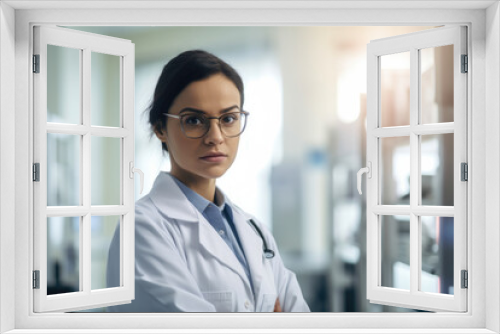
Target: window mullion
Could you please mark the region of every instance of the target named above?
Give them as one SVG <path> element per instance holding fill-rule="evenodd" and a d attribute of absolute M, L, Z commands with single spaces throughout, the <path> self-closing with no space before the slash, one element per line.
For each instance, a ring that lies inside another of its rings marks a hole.
<path fill-rule="evenodd" d="M 449 217 L 453 217 L 455 216 L 454 212 L 455 212 L 454 206 L 448 206 L 450 207 L 442 206 L 425 206 L 419 205 L 418 207 L 412 210 L 413 213 L 418 215 L 419 216 L 430 216 Z"/>
<path fill-rule="evenodd" d="M 449 122 L 447 123 L 424 124 L 422 124 L 418 125 L 413 128 L 412 132 L 419 135 L 431 135 L 454 133 L 454 129 L 455 127 L 454 122 Z"/>
<path fill-rule="evenodd" d="M 87 133 L 89 129 L 86 126 L 78 124 L 66 124 L 50 123 L 50 122 L 46 124 L 48 134 L 49 133 L 67 134 L 70 135 L 83 135 Z"/>
<path fill-rule="evenodd" d="M 419 136 L 414 132 L 419 122 L 419 103 L 420 99 L 419 84 L 419 69 L 420 69 L 418 49 L 412 48 L 410 51 L 410 139 L 410 292 L 413 294 L 417 293 L 419 288 L 419 271 L 420 266 L 419 251 L 420 246 L 418 228 L 419 217 L 415 215 L 414 209 L 420 204 L 420 175 L 419 152 Z"/>
<path fill-rule="evenodd" d="M 372 213 L 379 215 L 409 215 L 411 210 L 411 209 L 409 205 L 377 205 L 373 207 Z"/>
<path fill-rule="evenodd" d="M 89 210 L 84 215 L 82 220 L 81 233 L 80 253 L 82 258 L 80 265 L 80 270 L 81 282 L 83 282 L 83 291 L 90 294 L 91 286 L 91 221 L 90 207 L 91 205 L 91 133 L 90 135 L 91 117 L 91 50 L 88 48 L 83 49 L 82 66 L 82 121 L 83 127 L 87 129 L 86 133 L 82 136 L 82 171 L 81 188 L 83 191 L 82 197 L 83 201 L 83 206 Z"/>
<path fill-rule="evenodd" d="M 47 123 L 47 132 L 50 133 L 66 134 L 73 135 L 84 135 L 88 133 L 95 136 L 100 136 L 114 138 L 123 138 L 130 135 L 130 131 L 129 129 L 109 127 L 97 126 L 81 125 L 69 124 Z"/>

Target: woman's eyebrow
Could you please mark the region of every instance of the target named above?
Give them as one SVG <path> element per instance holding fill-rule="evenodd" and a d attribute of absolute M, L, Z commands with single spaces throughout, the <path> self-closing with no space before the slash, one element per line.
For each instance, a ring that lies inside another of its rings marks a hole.
<path fill-rule="evenodd" d="M 202 110 L 190 107 L 185 107 L 187 108 L 183 108 L 179 113 L 185 112 L 189 111 L 194 112 L 206 114 L 206 112 Z M 235 108 L 240 108 L 236 105 L 234 105 L 232 106 L 221 110 L 220 113 L 223 113 L 228 112 Z"/>

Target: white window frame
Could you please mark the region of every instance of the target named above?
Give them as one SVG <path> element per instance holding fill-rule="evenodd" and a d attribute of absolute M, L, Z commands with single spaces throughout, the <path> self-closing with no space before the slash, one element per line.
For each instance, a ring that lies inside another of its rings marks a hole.
<path fill-rule="evenodd" d="M 467 310 L 467 290 L 461 287 L 461 270 L 467 270 L 467 239 L 467 182 L 461 180 L 460 173 L 461 163 L 467 163 L 467 139 L 466 122 L 467 100 L 467 73 L 461 73 L 461 56 L 467 54 L 466 27 L 458 26 L 441 27 L 418 32 L 371 41 L 367 48 L 368 66 L 367 115 L 367 162 L 371 169 L 371 177 L 367 178 L 367 298 L 374 303 L 434 311 L 454 311 L 463 312 Z M 453 266 L 454 294 L 425 293 L 420 289 L 422 261 L 420 216 L 454 217 L 453 227 L 454 235 Z M 453 44 L 453 103 L 454 121 L 447 123 L 421 124 L 420 107 L 421 93 L 420 50 L 438 47 Z M 421 205 L 421 135 L 449 134 L 453 134 L 453 160 L 454 204 L 450 206 Z M 410 86 L 409 125 L 403 126 L 383 127 L 381 103 L 381 60 L 383 56 L 396 54 L 406 52 L 410 55 L 409 72 Z M 409 217 L 409 257 L 410 273 L 408 290 L 381 286 L 382 270 L 381 233 L 382 216 L 403 215 Z M 403 137 L 409 139 L 410 159 L 410 199 L 407 205 L 388 205 L 382 202 L 382 190 L 380 185 L 384 172 L 382 165 L 381 141 L 391 137 Z"/>
<path fill-rule="evenodd" d="M 498 283 L 500 276 L 500 231 L 498 222 L 500 218 L 500 176 L 497 169 L 500 164 L 500 119 L 499 115 L 500 99 L 497 95 L 500 87 L 500 12 L 497 1 L 438 1 L 426 2 L 346 1 L 316 2 L 254 1 L 225 3 L 226 9 L 217 1 L 195 2 L 124 2 L 90 1 L 66 2 L 6 0 L 0 4 L 0 95 L 0 180 L 2 184 L 0 191 L 0 295 L 0 332 L 25 333 L 42 333 L 44 328 L 53 333 L 59 328 L 65 333 L 76 332 L 76 328 L 88 328 L 88 333 L 103 333 L 115 329 L 127 329 L 127 333 L 145 333 L 144 329 L 130 330 L 139 326 L 164 330 L 159 332 L 169 333 L 182 332 L 178 328 L 192 328 L 191 332 L 234 332 L 231 328 L 254 328 L 254 332 L 281 332 L 284 327 L 301 328 L 298 332 L 327 332 L 345 332 L 346 328 L 352 333 L 454 333 L 500 333 L 500 287 Z M 329 314 L 174 314 L 118 314 L 33 314 L 31 282 L 32 255 L 32 185 L 30 180 L 32 148 L 32 106 L 28 97 L 33 93 L 30 73 L 31 33 L 33 24 L 88 25 L 374 25 L 403 25 L 419 25 L 466 24 L 469 29 L 469 63 L 468 121 L 470 164 L 468 227 L 468 266 L 469 270 L 468 309 L 467 313 L 403 314 Z M 102 6 L 112 8 L 121 4 L 133 9 L 102 10 Z"/>
<path fill-rule="evenodd" d="M 39 180 L 33 184 L 34 215 L 33 213 L 34 249 L 33 269 L 39 272 L 38 289 L 34 289 L 34 312 L 71 311 L 128 303 L 134 298 L 134 228 L 135 224 L 134 181 L 131 174 L 134 158 L 134 90 L 135 48 L 131 41 L 58 27 L 42 25 L 34 27 L 34 53 L 39 56 L 39 73 L 33 74 L 34 92 L 34 156 L 34 162 L 40 163 Z M 81 124 L 62 124 L 47 122 L 47 45 L 53 45 L 78 50 L 80 61 L 80 95 L 82 99 L 78 112 L 81 117 Z M 47 295 L 47 217 L 79 217 L 79 292 Z M 74 135 L 80 137 L 79 166 L 80 177 L 79 206 L 47 206 L 47 133 Z M 91 218 L 93 216 L 119 216 L 120 244 L 120 287 L 91 290 Z M 91 61 L 93 52 L 110 55 L 118 57 L 120 69 L 119 125 L 115 127 L 97 126 L 91 120 Z M 114 138 L 119 140 L 119 167 L 120 183 L 119 196 L 120 202 L 115 205 L 92 205 L 91 192 L 91 162 L 92 138 L 98 136 L 102 138 Z"/>

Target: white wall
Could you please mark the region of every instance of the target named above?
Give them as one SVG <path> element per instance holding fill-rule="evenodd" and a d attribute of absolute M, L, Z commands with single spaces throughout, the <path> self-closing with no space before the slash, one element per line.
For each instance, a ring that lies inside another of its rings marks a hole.
<path fill-rule="evenodd" d="M 0 289 L 2 293 L 0 297 L 0 333 L 14 328 L 14 289 L 12 288 L 15 284 L 14 277 L 14 255 L 14 229 L 15 215 L 14 196 L 15 188 L 14 167 L 15 163 L 14 148 L 11 141 L 14 137 L 15 120 L 14 113 L 14 97 L 15 93 L 14 76 L 15 60 L 14 56 L 15 42 L 15 13 L 13 9 L 4 3 L 0 3 L 0 103 L 0 221 L 0 245 L 1 249 L 0 266 Z"/>
<path fill-rule="evenodd" d="M 498 2 L 487 9 L 486 22 L 486 71 L 491 75 L 486 76 L 486 153 L 486 169 L 485 173 L 487 177 L 486 190 L 486 216 L 490 223 L 486 225 L 486 247 L 492 249 L 491 254 L 485 254 L 493 257 L 497 263 L 493 266 L 487 265 L 485 278 L 487 287 L 486 294 L 486 328 L 500 333 L 500 311 L 499 307 L 500 293 L 500 250 L 498 242 L 500 231 L 499 225 L 500 219 L 500 177 L 499 173 L 500 159 L 500 154 L 499 150 L 500 140 L 499 128 L 500 120 L 499 114 L 500 108 L 499 84 L 500 72 L 500 8 Z"/>

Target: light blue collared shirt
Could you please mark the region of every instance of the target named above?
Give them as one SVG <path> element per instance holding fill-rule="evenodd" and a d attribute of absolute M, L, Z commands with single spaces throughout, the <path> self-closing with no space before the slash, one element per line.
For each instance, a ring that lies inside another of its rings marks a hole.
<path fill-rule="evenodd" d="M 253 283 L 250 274 L 249 267 L 244 254 L 239 237 L 234 225 L 232 209 L 228 203 L 226 203 L 225 196 L 222 192 L 216 190 L 214 199 L 215 204 L 209 201 L 188 187 L 175 177 L 170 174 L 181 190 L 187 198 L 215 229 L 235 255 L 245 271 L 253 290 Z M 219 217 L 222 217 L 222 222 L 220 222 Z M 216 207 L 217 211 L 213 210 Z"/>

